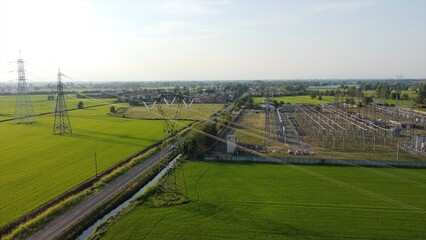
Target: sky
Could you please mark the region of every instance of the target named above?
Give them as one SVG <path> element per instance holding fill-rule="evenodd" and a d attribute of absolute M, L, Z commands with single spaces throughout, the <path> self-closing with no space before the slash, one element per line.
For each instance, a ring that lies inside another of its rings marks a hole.
<path fill-rule="evenodd" d="M 12 82 L 16 77 L 16 63 L 11 63 L 21 56 L 27 63 L 29 81 L 49 81 L 54 78 L 58 68 L 76 81 L 220 80 L 297 79 L 332 79 L 349 78 L 364 79 L 369 78 L 390 79 L 402 74 L 404 78 L 426 78 L 426 0 L 382 0 L 330 1 L 312 0 L 308 1 L 262 0 L 206 0 L 202 1 L 190 0 L 151 1 L 133 0 L 69 0 L 44 1 L 34 0 L 0 0 L 0 82 Z"/>

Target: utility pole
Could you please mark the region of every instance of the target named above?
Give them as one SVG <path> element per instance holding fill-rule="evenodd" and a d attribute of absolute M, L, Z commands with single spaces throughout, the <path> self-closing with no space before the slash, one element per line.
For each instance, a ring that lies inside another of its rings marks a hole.
<path fill-rule="evenodd" d="M 399 140 L 398 138 L 397 145 L 397 162 L 399 159 Z"/>
<path fill-rule="evenodd" d="M 94 156 L 95 167 L 96 179 L 98 177 L 98 173 L 97 160 L 97 155 L 95 151 Z"/>

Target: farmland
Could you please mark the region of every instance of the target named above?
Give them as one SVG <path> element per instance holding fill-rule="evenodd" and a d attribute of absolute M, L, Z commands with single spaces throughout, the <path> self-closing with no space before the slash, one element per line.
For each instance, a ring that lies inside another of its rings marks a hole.
<path fill-rule="evenodd" d="M 214 114 L 222 110 L 224 106 L 221 104 L 193 104 L 188 108 L 182 105 L 182 110 L 178 118 L 179 119 L 201 120 L 205 120 L 205 118 Z M 152 110 L 148 111 L 147 107 L 131 107 L 123 109 L 124 111 L 119 110 L 118 114 L 123 115 L 127 117 L 141 119 L 157 119 L 162 117 L 156 106 Z M 175 116 L 177 105 L 175 104 L 168 106 L 165 104 L 163 104 L 162 108 L 168 118 L 175 118 Z"/>
<path fill-rule="evenodd" d="M 279 102 L 282 101 L 287 104 L 321 104 L 330 103 L 334 102 L 334 96 L 322 96 L 323 100 L 319 100 L 316 98 L 312 99 L 311 97 L 307 95 L 302 95 L 304 96 L 293 96 L 275 97 L 271 98 Z M 254 103 L 258 103 L 262 102 L 264 98 L 260 97 L 255 97 L 254 99 L 253 97 Z"/>
<path fill-rule="evenodd" d="M 322 100 L 318 100 L 317 98 L 312 99 L 309 95 L 305 95 L 301 96 L 290 96 L 276 97 L 270 98 L 279 102 L 282 101 L 287 104 L 317 104 L 334 103 L 334 96 L 322 96 Z M 409 107 L 412 103 L 411 100 L 398 100 L 398 104 L 395 99 L 387 99 L 384 101 L 388 104 L 397 104 L 401 106 L 405 106 Z M 383 103 L 383 99 L 375 97 L 375 90 L 367 90 L 363 93 L 367 96 L 374 97 L 374 102 Z M 406 93 L 411 99 L 411 97 L 415 98 L 417 95 L 415 91 L 409 90 L 405 90 L 400 92 L 402 94 Z M 262 97 L 253 97 L 254 103 L 259 103 L 263 102 L 264 98 Z M 344 101 L 346 97 L 342 97 L 337 100 L 340 102 Z M 413 106 L 417 109 L 421 110 L 423 109 Z M 358 98 L 355 98 L 355 101 L 358 101 Z M 321 89 L 317 89 L 321 91 Z M 413 104 L 415 104 L 414 102 L 413 100 Z"/>
<path fill-rule="evenodd" d="M 95 168 L 93 156 L 96 151 L 98 162 L 98 170 L 101 171 L 117 163 L 132 154 L 158 141 L 163 137 L 162 122 L 157 120 L 138 120 L 109 116 L 109 105 L 73 111 L 69 112 L 73 131 L 73 135 L 61 136 L 52 135 L 53 115 L 37 116 L 37 123 L 30 125 L 17 125 L 12 122 L 6 122 L 0 123 L 0 132 L 2 136 L 0 143 L 0 168 L 2 172 L 0 176 L 0 226 L 2 226 L 91 177 L 95 174 Z M 38 110 L 35 106 L 35 112 L 40 111 L 51 110 L 51 102 L 47 103 L 39 102 L 45 104 Z M 1 105 L 10 107 L 4 109 L 13 109 L 15 104 L 7 104 L 2 97 Z M 34 100 L 37 107 L 37 96 Z M 69 105 L 77 104 L 70 101 Z M 83 99 L 85 103 L 90 101 Z"/>
<path fill-rule="evenodd" d="M 54 108 L 55 101 L 47 101 L 47 95 L 32 95 L 31 97 L 34 113 L 37 114 L 49 112 L 53 112 Z M 14 96 L 0 96 L 0 120 L 9 119 L 14 117 L 16 97 Z M 115 99 L 84 99 L 76 98 L 75 95 L 65 95 L 68 109 L 73 109 L 77 108 L 77 104 L 81 101 L 84 103 L 84 107 L 87 107 L 111 102 Z"/>
<path fill-rule="evenodd" d="M 273 164 L 243 164 L 188 162 L 184 166 L 190 203 L 176 206 L 158 208 L 150 206 L 148 202 L 139 203 L 136 207 L 125 214 L 108 229 L 101 239 L 221 239 L 225 238 L 244 239 L 340 239 L 348 238 L 359 239 L 422 239 L 426 236 L 425 215 L 328 182 L 286 166 Z M 358 168 L 351 167 L 303 166 L 302 168 L 377 194 L 420 209 L 426 208 L 424 187 L 426 183 L 426 170 L 418 169 Z"/>
<path fill-rule="evenodd" d="M 241 144 L 248 144 L 256 146 L 263 146 L 264 144 L 263 135 L 264 137 L 265 121 L 265 113 L 261 111 L 262 112 L 256 112 L 252 111 L 246 114 L 245 114 L 241 124 L 245 128 L 236 130 L 237 142 Z M 258 134 L 260 136 L 254 136 Z"/>

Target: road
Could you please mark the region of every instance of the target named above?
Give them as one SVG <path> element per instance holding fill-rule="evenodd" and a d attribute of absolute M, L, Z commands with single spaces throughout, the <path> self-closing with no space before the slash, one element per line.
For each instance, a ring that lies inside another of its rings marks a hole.
<path fill-rule="evenodd" d="M 117 192 L 126 186 L 144 173 L 159 160 L 162 155 L 172 151 L 172 149 L 168 147 L 166 153 L 160 152 L 154 155 L 142 163 L 133 168 L 126 173 L 115 180 L 110 184 L 99 192 L 84 201 L 56 219 L 30 237 L 28 239 L 37 240 L 46 240 L 53 239 L 58 236 L 69 227 L 77 222 L 85 216 L 85 214 L 93 211 L 110 198 Z"/>

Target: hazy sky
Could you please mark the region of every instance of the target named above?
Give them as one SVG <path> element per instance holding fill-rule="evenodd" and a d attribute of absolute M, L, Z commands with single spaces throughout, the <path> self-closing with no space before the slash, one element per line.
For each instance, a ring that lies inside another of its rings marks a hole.
<path fill-rule="evenodd" d="M 18 59 L 18 50 L 22 49 L 22 57 L 31 64 L 42 68 L 46 74 L 54 75 L 59 66 L 65 74 L 89 81 L 195 80 L 234 79 L 357 78 L 392 78 L 401 74 L 409 78 L 426 78 L 426 0 L 410 1 L 394 1 L 390 0 L 376 1 L 282 1 L 278 0 L 262 1 L 249 0 L 173 1 L 125 1 L 119 0 L 73 1 L 0 0 L 0 81 L 9 81 L 16 77 L 6 72 L 17 67 L 9 62 Z M 42 81 L 44 75 L 29 67 L 34 75 L 29 75 L 30 81 Z"/>

